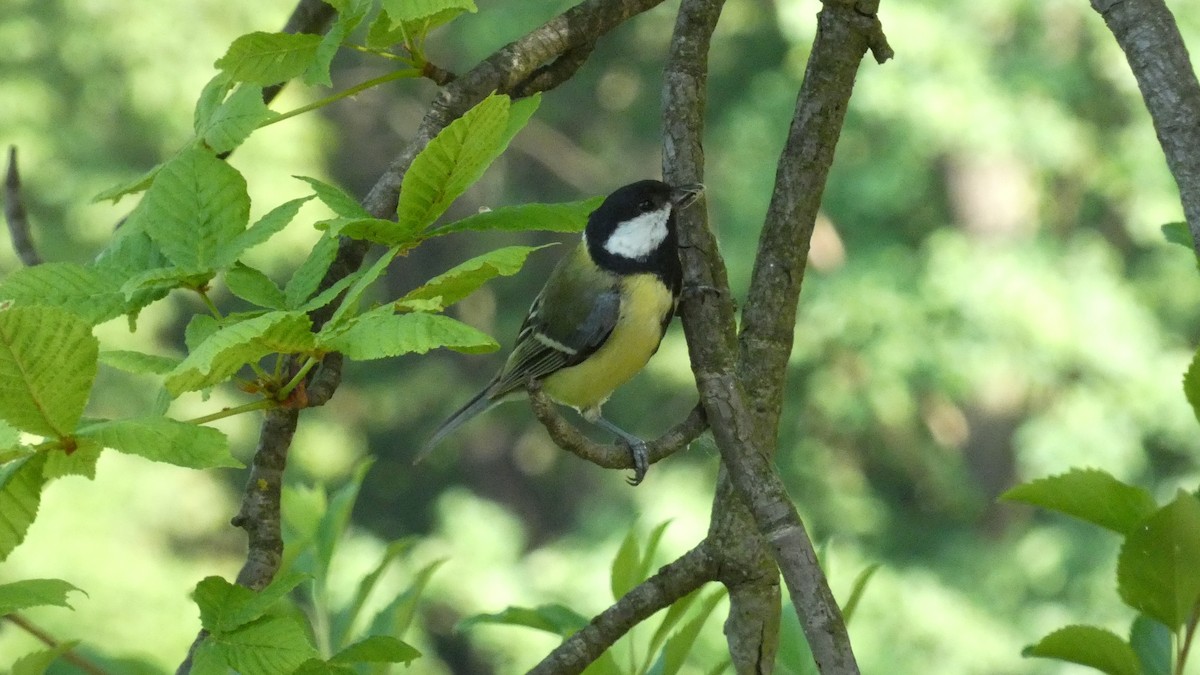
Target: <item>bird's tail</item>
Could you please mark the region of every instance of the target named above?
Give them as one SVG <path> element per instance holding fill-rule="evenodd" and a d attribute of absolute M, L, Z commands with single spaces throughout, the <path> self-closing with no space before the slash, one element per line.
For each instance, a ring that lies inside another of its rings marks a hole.
<path fill-rule="evenodd" d="M 431 438 L 423 446 L 413 462 L 415 464 L 420 462 L 429 455 L 444 438 L 473 418 L 501 402 L 501 398 L 493 398 L 494 382 L 473 397 L 465 404 L 442 423 Z"/>

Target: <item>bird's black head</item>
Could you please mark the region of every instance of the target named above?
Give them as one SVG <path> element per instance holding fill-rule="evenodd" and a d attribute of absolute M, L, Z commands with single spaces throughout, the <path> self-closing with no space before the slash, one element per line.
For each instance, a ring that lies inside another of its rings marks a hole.
<path fill-rule="evenodd" d="M 599 266 L 620 273 L 648 272 L 658 274 L 669 287 L 678 288 L 680 275 L 675 220 L 675 212 L 693 202 L 704 188 L 700 185 L 670 186 L 658 180 L 644 180 L 621 187 L 608 196 L 590 216 L 585 232 L 585 237 L 591 256 Z"/>

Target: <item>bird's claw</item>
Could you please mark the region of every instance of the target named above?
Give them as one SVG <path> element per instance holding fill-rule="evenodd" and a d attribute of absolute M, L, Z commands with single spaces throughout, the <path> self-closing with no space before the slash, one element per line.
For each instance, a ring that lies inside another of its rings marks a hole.
<path fill-rule="evenodd" d="M 623 439 L 623 442 L 629 450 L 632 457 L 634 467 L 634 472 L 632 476 L 627 478 L 626 481 L 630 486 L 637 486 L 643 481 L 649 467 L 649 455 L 648 448 L 645 442 L 639 439 L 629 440 Z"/>

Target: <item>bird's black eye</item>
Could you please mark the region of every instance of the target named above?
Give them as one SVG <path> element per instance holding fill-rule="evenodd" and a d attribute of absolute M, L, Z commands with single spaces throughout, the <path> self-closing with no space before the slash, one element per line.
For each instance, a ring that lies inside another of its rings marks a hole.
<path fill-rule="evenodd" d="M 654 203 L 650 200 L 642 200 L 638 205 L 638 209 L 642 212 L 649 212 L 654 210 Z"/>

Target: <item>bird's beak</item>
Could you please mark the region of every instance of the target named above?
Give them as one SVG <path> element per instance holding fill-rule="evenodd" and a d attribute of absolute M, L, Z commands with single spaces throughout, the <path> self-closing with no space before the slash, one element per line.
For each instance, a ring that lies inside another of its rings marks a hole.
<path fill-rule="evenodd" d="M 683 185 L 672 188 L 670 198 L 674 208 L 682 208 L 687 206 L 694 202 L 705 189 L 703 184 L 696 183 Z"/>

